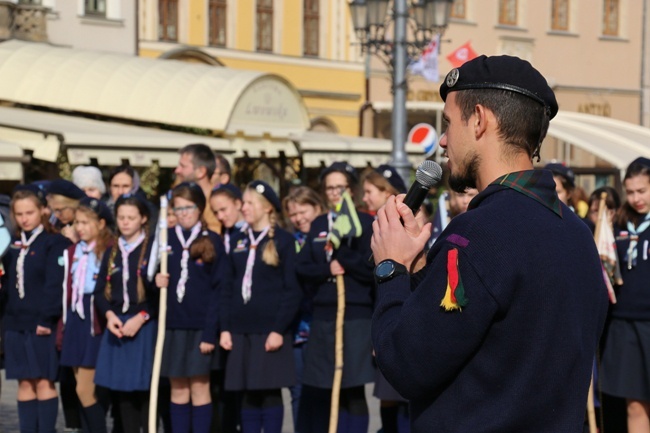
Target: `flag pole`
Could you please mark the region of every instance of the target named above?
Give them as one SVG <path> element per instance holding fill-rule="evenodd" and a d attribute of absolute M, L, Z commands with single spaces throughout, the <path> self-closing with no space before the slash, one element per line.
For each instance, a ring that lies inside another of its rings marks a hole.
<path fill-rule="evenodd" d="M 156 432 L 157 410 L 158 391 L 163 348 L 165 336 L 167 305 L 167 287 L 160 287 L 158 325 L 151 382 L 148 421 L 148 432 Z M 167 212 L 168 202 L 167 198 L 164 194 L 160 199 L 159 233 L 160 237 L 159 243 L 160 259 L 160 273 L 164 274 L 168 273 L 167 265 L 168 259 L 167 243 L 168 241 L 167 237 L 168 233 L 167 228 Z"/>
<path fill-rule="evenodd" d="M 336 433 L 338 424 L 339 406 L 340 392 L 343 369 L 343 333 L 345 306 L 345 287 L 343 275 L 336 275 L 337 295 L 337 309 L 335 333 L 335 366 L 331 399 L 331 405 L 329 427 L 329 433 Z"/>

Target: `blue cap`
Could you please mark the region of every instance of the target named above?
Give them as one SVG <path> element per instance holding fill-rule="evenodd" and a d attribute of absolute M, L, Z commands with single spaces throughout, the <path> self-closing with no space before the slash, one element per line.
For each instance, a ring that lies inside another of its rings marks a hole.
<path fill-rule="evenodd" d="M 329 166 L 321 171 L 319 179 L 320 183 L 322 184 L 326 176 L 333 172 L 338 172 L 344 174 L 347 178 L 349 183 L 353 183 L 354 184 L 358 183 L 358 177 L 356 169 L 353 166 L 346 162 L 338 161 L 333 163 Z"/>
<path fill-rule="evenodd" d="M 650 168 L 650 159 L 643 157 L 639 157 L 630 163 L 630 165 L 635 164 L 639 164 L 647 167 Z"/>
<path fill-rule="evenodd" d="M 395 168 L 387 164 L 382 164 L 374 170 L 381 175 L 389 182 L 391 186 L 401 194 L 407 192 L 406 186 L 402 178 L 399 174 Z"/>
<path fill-rule="evenodd" d="M 112 213 L 108 206 L 101 200 L 94 198 L 89 197 L 85 196 L 80 200 L 79 205 L 87 208 L 94 212 L 100 219 L 104 219 L 107 225 L 112 225 L 114 221 Z"/>
<path fill-rule="evenodd" d="M 503 55 L 499 56 L 489 56 L 482 55 L 465 63 L 458 68 L 452 69 L 447 75 L 440 88 L 440 94 L 444 102 L 449 92 L 473 89 L 498 89 L 518 93 L 534 100 L 544 107 L 551 120 L 558 112 L 558 104 L 554 93 L 541 73 L 534 68 L 530 63 L 517 57 Z"/>
<path fill-rule="evenodd" d="M 561 177 L 565 178 L 571 187 L 575 187 L 575 175 L 573 171 L 568 167 L 563 164 L 557 163 L 548 163 L 544 168 L 551 171 L 555 175 L 561 176 Z"/>
<path fill-rule="evenodd" d="M 58 179 L 51 182 L 48 189 L 47 194 L 52 194 L 61 195 L 72 199 L 79 200 L 84 197 L 86 197 L 86 195 L 83 190 L 82 190 L 72 182 L 62 179 Z"/>
<path fill-rule="evenodd" d="M 235 185 L 231 183 L 221 184 L 216 188 L 212 191 L 212 195 L 214 195 L 223 192 L 230 196 L 234 199 L 242 200 L 242 193 L 240 189 Z"/>
<path fill-rule="evenodd" d="M 261 194 L 264 198 L 268 200 L 278 213 L 282 212 L 281 211 L 281 203 L 278 196 L 272 188 L 266 182 L 259 180 L 255 180 L 248 184 L 248 188 L 252 189 Z"/>
<path fill-rule="evenodd" d="M 46 196 L 47 192 L 44 184 L 31 183 L 29 184 L 20 184 L 15 186 L 12 193 L 12 197 L 17 191 L 28 191 L 35 195 L 44 206 L 48 204 L 47 203 Z"/>

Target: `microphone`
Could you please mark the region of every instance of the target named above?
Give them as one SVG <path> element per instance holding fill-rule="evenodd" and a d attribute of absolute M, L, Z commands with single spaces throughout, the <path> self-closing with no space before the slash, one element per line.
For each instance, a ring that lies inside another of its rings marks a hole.
<path fill-rule="evenodd" d="M 411 186 L 406 195 L 403 202 L 405 204 L 410 208 L 414 215 L 416 215 L 425 199 L 430 189 L 438 183 L 442 177 L 442 167 L 437 163 L 430 160 L 424 160 L 418 167 L 415 176 L 416 180 Z"/>

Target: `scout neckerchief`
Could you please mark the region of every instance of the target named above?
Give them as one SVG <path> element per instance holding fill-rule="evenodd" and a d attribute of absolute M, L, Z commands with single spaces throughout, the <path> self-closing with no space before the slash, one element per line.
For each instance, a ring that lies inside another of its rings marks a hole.
<path fill-rule="evenodd" d="M 123 295 L 123 303 L 122 312 L 125 313 L 128 311 L 130 305 L 130 301 L 128 293 L 127 285 L 129 278 L 129 261 L 128 263 L 129 254 L 136 249 L 139 245 L 143 243 L 145 236 L 144 232 L 141 232 L 137 239 L 132 243 L 127 243 L 122 236 L 118 240 L 118 244 L 122 257 L 122 273 Z"/>
<path fill-rule="evenodd" d="M 333 211 L 329 211 L 327 214 L 328 226 L 328 230 L 327 232 L 328 234 L 332 232 L 333 224 L 336 217 L 336 213 Z M 328 263 L 331 262 L 332 257 L 333 253 L 333 245 L 328 241 L 325 246 L 326 259 Z"/>
<path fill-rule="evenodd" d="M 192 228 L 189 238 L 185 240 L 181 226 L 178 223 L 175 227 L 175 231 L 178 239 L 183 249 L 181 259 L 181 271 L 179 280 L 176 289 L 177 299 L 180 304 L 182 302 L 185 294 L 185 286 L 188 279 L 188 263 L 190 255 L 189 249 L 194 240 L 199 236 L 202 226 L 201 222 L 199 220 Z"/>
<path fill-rule="evenodd" d="M 76 311 L 80 318 L 85 319 L 83 303 L 87 267 L 90 253 L 94 250 L 96 244 L 95 240 L 89 244 L 82 241 L 79 245 L 81 248 L 81 255 L 77 264 L 72 285 L 72 295 L 71 308 L 74 313 Z"/>
<path fill-rule="evenodd" d="M 242 284 L 242 296 L 245 304 L 251 299 L 252 293 L 252 274 L 256 256 L 256 250 L 258 245 L 267 234 L 270 229 L 270 226 L 266 226 L 256 239 L 254 236 L 253 231 L 249 226 L 247 230 L 250 241 L 249 253 L 246 264 L 246 268 Z"/>
<path fill-rule="evenodd" d="M 27 254 L 31 245 L 39 235 L 43 232 L 44 228 L 43 225 L 39 225 L 38 227 L 33 230 L 28 240 L 24 231 L 21 231 L 21 249 L 17 261 L 17 287 L 20 300 L 23 299 L 25 295 L 24 282 L 24 262 Z"/>
<path fill-rule="evenodd" d="M 244 221 L 238 221 L 233 227 L 225 229 L 224 234 L 224 246 L 226 254 L 229 254 L 230 250 L 230 243 L 231 231 L 232 231 L 236 229 L 240 229 L 240 231 L 245 231 L 245 230 L 248 226 L 246 222 Z"/>
<path fill-rule="evenodd" d="M 546 170 L 527 170 L 525 171 L 515 172 L 507 174 L 498 178 L 489 185 L 496 185 L 512 189 L 519 192 L 540 203 L 562 218 L 562 212 L 561 203 L 554 188 L 552 190 L 545 178 L 551 174 Z M 470 203 L 468 210 L 473 208 L 478 204 L 480 200 L 473 199 Z"/>
<path fill-rule="evenodd" d="M 650 226 L 650 213 L 645 215 L 643 221 L 636 228 L 631 221 L 627 221 L 627 228 L 630 235 L 630 242 L 627 253 L 627 265 L 628 269 L 632 269 L 636 264 L 638 254 L 637 247 L 639 236 L 641 234 Z"/>

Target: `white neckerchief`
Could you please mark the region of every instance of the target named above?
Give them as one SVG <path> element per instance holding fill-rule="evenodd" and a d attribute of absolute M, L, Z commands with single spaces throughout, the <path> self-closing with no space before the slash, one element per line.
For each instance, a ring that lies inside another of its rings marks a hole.
<path fill-rule="evenodd" d="M 145 236 L 144 232 L 141 232 L 137 239 L 132 243 L 127 243 L 122 236 L 118 240 L 118 244 L 122 258 L 122 273 L 123 295 L 123 303 L 122 312 L 125 313 L 128 311 L 130 304 L 127 285 L 129 278 L 129 261 L 128 263 L 129 254 L 139 246 L 144 240 Z"/>
<path fill-rule="evenodd" d="M 249 252 L 246 264 L 245 272 L 242 284 L 242 296 L 245 304 L 251 299 L 252 293 L 252 274 L 256 256 L 256 250 L 258 245 L 267 234 L 270 229 L 270 226 L 266 226 L 256 239 L 254 236 L 253 231 L 249 226 L 248 230 L 248 234 L 250 241 Z"/>
<path fill-rule="evenodd" d="M 28 240 L 24 231 L 21 231 L 21 250 L 18 256 L 17 263 L 17 287 L 20 300 L 23 299 L 25 295 L 24 282 L 24 265 L 25 259 L 31 245 L 39 235 L 43 232 L 44 228 L 43 225 L 39 225 L 38 227 L 33 230 Z"/>
<path fill-rule="evenodd" d="M 183 249 L 181 259 L 181 272 L 176 291 L 178 303 L 181 303 L 185 294 L 185 286 L 188 279 L 188 263 L 190 255 L 189 249 L 191 245 L 201 232 L 202 225 L 200 221 L 191 228 L 191 232 L 189 238 L 185 240 L 181 226 L 178 223 L 175 227 L 176 235 Z"/>
<path fill-rule="evenodd" d="M 71 308 L 74 313 L 76 311 L 80 318 L 85 319 L 83 303 L 87 267 L 89 255 L 94 249 L 96 245 L 95 240 L 89 244 L 84 243 L 80 245 L 82 254 L 77 265 L 72 285 L 72 295 Z M 84 244 L 86 244 L 84 249 Z"/>
<path fill-rule="evenodd" d="M 639 235 L 643 233 L 650 225 L 650 213 L 645 215 L 643 221 L 636 228 L 631 221 L 627 221 L 627 228 L 630 235 L 630 244 L 628 248 L 627 255 L 627 263 L 628 269 L 632 269 L 632 267 L 636 265 L 636 261 L 638 254 L 637 248 L 638 240 Z"/>
<path fill-rule="evenodd" d="M 230 243 L 231 231 L 238 229 L 243 232 L 244 231 L 248 228 L 248 224 L 244 221 L 243 220 L 236 222 L 234 226 L 230 228 L 226 228 L 224 231 L 224 243 L 225 253 L 228 254 L 230 253 Z"/>

